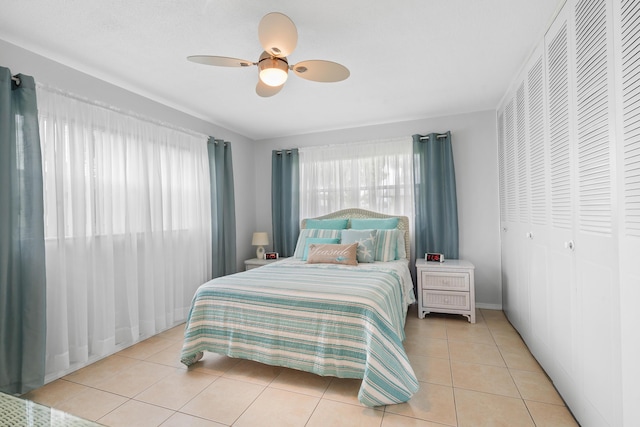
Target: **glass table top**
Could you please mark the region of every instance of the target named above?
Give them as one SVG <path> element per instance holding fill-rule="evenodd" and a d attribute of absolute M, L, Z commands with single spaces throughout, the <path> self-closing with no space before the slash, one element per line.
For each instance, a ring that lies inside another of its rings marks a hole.
<path fill-rule="evenodd" d="M 0 427 L 96 427 L 101 425 L 43 405 L 6 394 L 0 392 Z"/>

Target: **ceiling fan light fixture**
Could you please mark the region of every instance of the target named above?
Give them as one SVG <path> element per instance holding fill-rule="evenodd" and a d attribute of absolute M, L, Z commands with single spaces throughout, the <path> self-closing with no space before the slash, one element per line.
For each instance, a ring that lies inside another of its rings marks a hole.
<path fill-rule="evenodd" d="M 288 64 L 284 58 L 269 57 L 261 59 L 258 65 L 259 67 L 259 78 L 266 85 L 274 87 L 280 86 L 285 83 L 288 77 Z"/>
<path fill-rule="evenodd" d="M 264 16 L 259 23 L 258 30 L 259 41 L 264 50 L 260 56 L 258 62 L 228 57 L 207 55 L 194 55 L 187 57 L 190 61 L 203 64 L 224 67 L 242 67 L 257 66 L 259 76 L 255 94 L 264 98 L 272 96 L 280 92 L 288 78 L 289 69 L 297 76 L 310 81 L 323 82 L 339 82 L 349 77 L 350 73 L 345 66 L 331 61 L 323 60 L 306 60 L 290 66 L 287 58 L 296 47 L 298 39 L 297 27 L 289 17 L 281 13 L 271 12 Z"/>

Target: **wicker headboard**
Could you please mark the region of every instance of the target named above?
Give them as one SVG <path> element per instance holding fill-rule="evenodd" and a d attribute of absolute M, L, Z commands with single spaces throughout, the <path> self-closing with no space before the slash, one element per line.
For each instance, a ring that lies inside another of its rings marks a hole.
<path fill-rule="evenodd" d="M 349 219 L 353 218 L 364 219 L 372 218 L 376 219 L 395 218 L 399 218 L 397 229 L 402 230 L 404 233 L 406 255 L 407 259 L 410 259 L 410 249 L 411 245 L 409 233 L 409 221 L 407 216 L 397 216 L 384 214 L 357 208 L 351 208 L 338 211 L 312 219 Z M 302 229 L 306 228 L 306 223 L 307 219 L 303 219 L 301 222 L 301 227 Z M 348 226 L 350 229 L 350 220 Z"/>

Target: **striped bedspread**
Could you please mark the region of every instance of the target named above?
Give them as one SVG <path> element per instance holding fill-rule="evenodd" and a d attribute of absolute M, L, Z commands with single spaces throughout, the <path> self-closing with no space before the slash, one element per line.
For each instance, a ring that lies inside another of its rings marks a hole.
<path fill-rule="evenodd" d="M 186 328 L 181 360 L 186 366 L 195 363 L 205 351 L 311 372 L 319 375 L 363 379 L 358 398 L 364 405 L 375 406 L 405 402 L 418 390 L 418 382 L 403 347 L 406 306 L 415 300 L 406 260 L 382 263 L 360 264 L 356 267 L 327 264 L 310 264 L 290 259 L 240 273 L 215 279 L 201 286 L 194 297 Z"/>

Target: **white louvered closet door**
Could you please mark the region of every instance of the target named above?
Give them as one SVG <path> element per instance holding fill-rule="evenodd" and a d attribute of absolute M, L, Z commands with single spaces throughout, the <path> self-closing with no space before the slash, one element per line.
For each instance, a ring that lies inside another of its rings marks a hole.
<path fill-rule="evenodd" d="M 527 117 L 527 130 L 529 177 L 529 228 L 524 237 L 527 242 L 522 245 L 529 248 L 530 255 L 526 258 L 530 260 L 529 270 L 530 338 L 527 342 L 536 349 L 538 361 L 547 369 L 552 363 L 553 345 L 551 339 L 551 326 L 549 300 L 553 291 L 549 284 L 549 218 L 549 157 L 547 123 L 546 77 L 543 46 L 541 45 L 532 55 L 528 65 L 525 69 Z"/>
<path fill-rule="evenodd" d="M 580 315 L 580 331 L 579 342 L 581 388 L 584 394 L 584 416 L 596 425 L 620 425 L 620 389 L 619 292 L 617 220 L 613 218 L 613 199 L 616 195 L 615 159 L 616 149 L 614 127 L 615 113 L 612 7 L 608 0 L 577 0 L 573 5 L 573 16 L 575 24 L 576 139 L 577 145 L 576 207 L 578 215 L 575 245 L 577 281 Z"/>
<path fill-rule="evenodd" d="M 518 223 L 517 180 L 516 128 L 514 100 L 509 100 L 505 106 L 501 118 L 502 124 L 501 141 L 503 164 L 502 170 L 500 174 L 502 178 L 501 184 L 502 218 L 502 272 L 503 290 L 502 299 L 503 309 L 515 326 L 520 326 L 518 306 L 518 289 L 517 264 L 516 254 L 518 246 L 517 236 L 519 228 Z"/>
<path fill-rule="evenodd" d="M 514 132 L 517 166 L 517 184 L 516 188 L 517 198 L 517 216 L 516 239 L 520 241 L 525 240 L 528 232 L 530 220 L 529 175 L 528 147 L 529 139 L 527 134 L 528 112 L 526 89 L 526 82 L 523 78 L 517 83 L 514 101 L 515 118 L 514 123 L 515 127 Z M 521 334 L 527 339 L 530 335 L 530 287 L 529 277 L 531 265 L 531 246 L 529 241 L 524 244 L 517 244 L 516 251 L 516 267 L 518 284 L 515 299 L 517 310 L 517 319 L 520 325 Z"/>
<path fill-rule="evenodd" d="M 517 311 L 513 305 L 517 287 L 514 251 L 517 247 L 517 242 L 512 238 L 515 218 L 515 184 L 514 180 L 515 166 L 513 162 L 515 161 L 513 141 L 513 105 L 510 101 L 504 108 L 499 111 L 497 119 L 499 176 L 499 190 L 501 237 L 501 258 L 502 308 L 516 324 L 515 318 Z"/>
<path fill-rule="evenodd" d="M 545 36 L 545 69 L 547 77 L 547 104 L 548 166 L 549 192 L 546 200 L 549 205 L 549 231 L 546 244 L 548 249 L 547 267 L 549 274 L 549 287 L 554 290 L 549 295 L 550 322 L 553 326 L 551 333 L 551 343 L 554 363 L 546 367 L 559 390 L 572 390 L 577 388 L 579 354 L 576 344 L 578 333 L 575 326 L 579 324 L 576 283 L 575 278 L 575 258 L 571 247 L 574 243 L 573 179 L 574 169 L 574 130 L 571 119 L 574 114 L 573 97 L 573 65 L 571 59 L 573 51 L 571 33 L 570 8 L 567 4 Z M 570 406 L 578 406 L 580 401 L 579 397 L 565 392 L 563 396 Z"/>
<path fill-rule="evenodd" d="M 640 388 L 637 383 L 640 376 L 640 333 L 638 333 L 638 303 L 640 299 L 640 3 L 636 0 L 618 0 L 615 2 L 616 20 L 620 25 L 616 29 L 622 47 L 616 50 L 617 91 L 623 95 L 618 98 L 617 111 L 621 112 L 618 116 L 618 137 L 622 142 L 618 155 L 618 175 L 623 191 L 619 198 L 620 218 L 620 299 L 621 303 L 620 318 L 622 354 L 623 425 L 640 425 Z"/>

